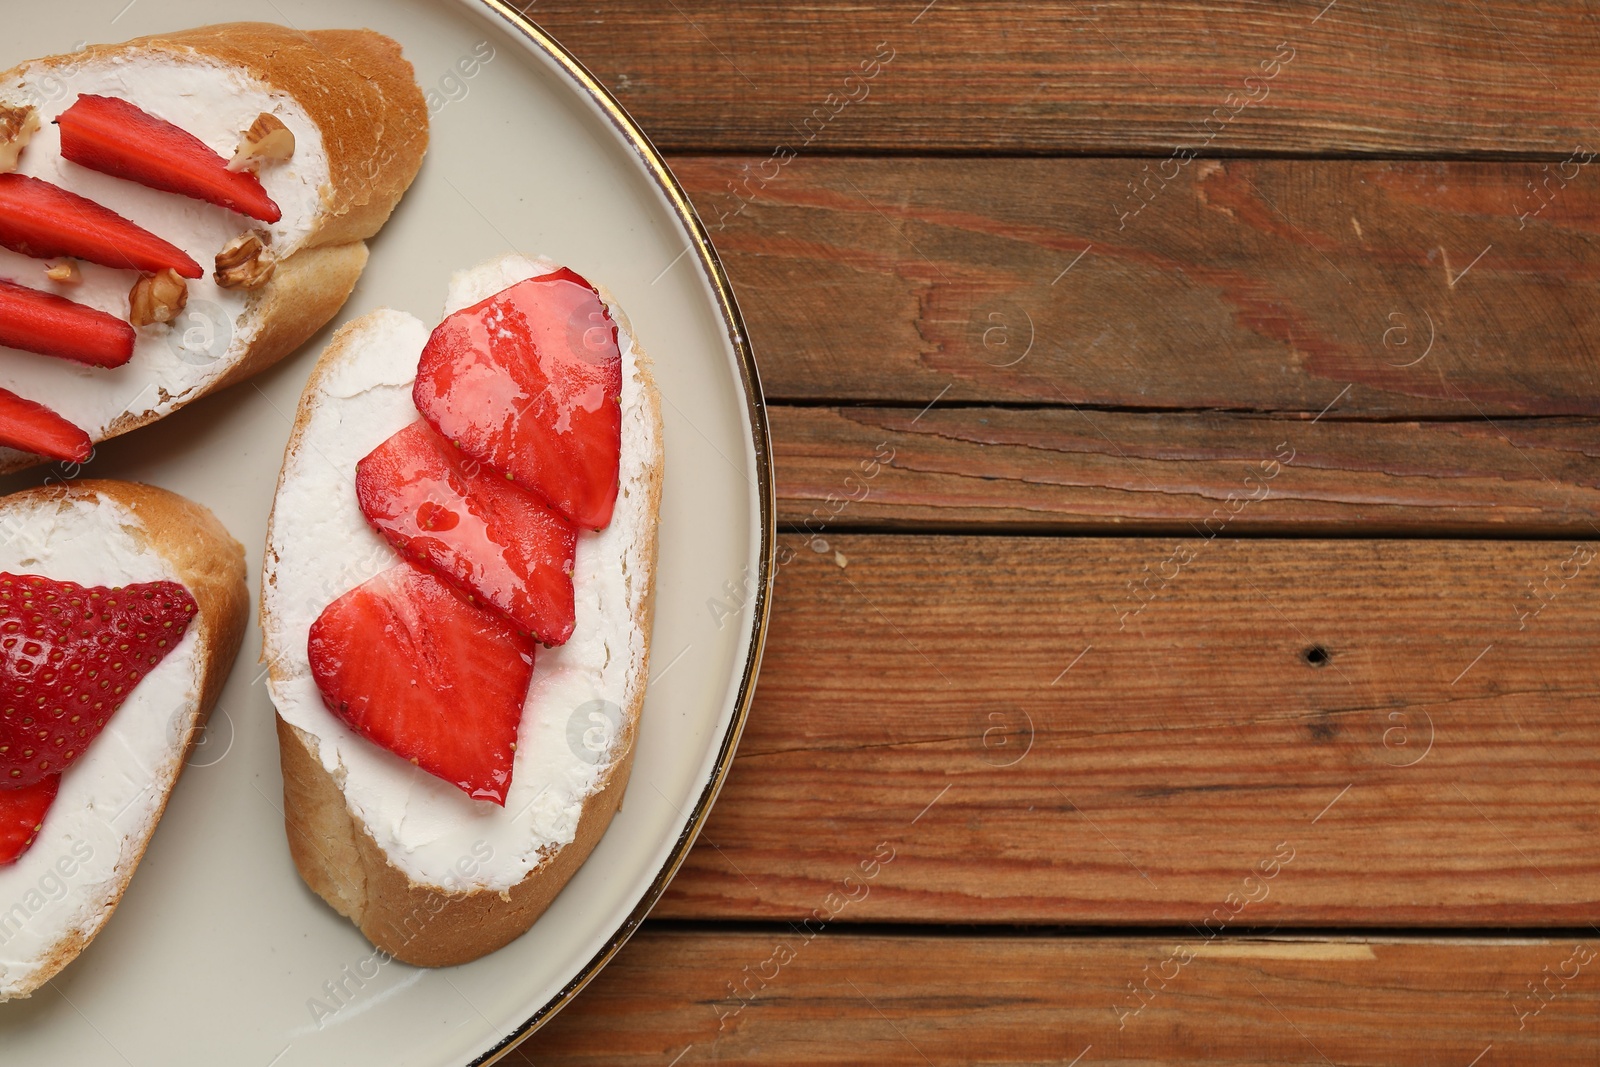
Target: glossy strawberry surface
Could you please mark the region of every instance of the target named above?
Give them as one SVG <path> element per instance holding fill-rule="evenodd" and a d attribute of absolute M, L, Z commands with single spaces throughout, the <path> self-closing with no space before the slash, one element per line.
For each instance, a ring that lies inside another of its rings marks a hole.
<path fill-rule="evenodd" d="M 442 436 L 504 476 L 533 491 L 580 528 L 599 530 L 609 523 L 617 495 L 621 446 L 621 363 L 617 329 L 592 286 L 574 272 L 564 269 L 519 283 L 478 304 L 448 316 L 432 334 L 421 356 L 413 396 L 418 411 Z"/>
<path fill-rule="evenodd" d="M 435 575 L 409 562 L 401 562 L 341 596 L 326 608 L 311 627 L 307 648 L 313 678 L 329 711 L 370 741 L 464 791 L 469 797 L 503 805 L 511 782 L 518 729 L 533 669 L 536 645 L 496 613 L 468 603 Z"/>
<path fill-rule="evenodd" d="M 577 529 L 535 495 L 469 459 L 421 420 L 392 436 L 358 464 L 356 482 L 358 500 L 366 518 L 400 552 L 417 561 L 473 600 L 506 616 L 515 626 L 547 645 L 560 645 L 570 637 L 575 623 L 573 572 Z"/>

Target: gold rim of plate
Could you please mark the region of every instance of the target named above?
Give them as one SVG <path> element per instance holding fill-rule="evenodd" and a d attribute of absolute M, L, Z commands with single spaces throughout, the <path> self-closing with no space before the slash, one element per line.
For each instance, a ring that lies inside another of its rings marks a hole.
<path fill-rule="evenodd" d="M 549 57 L 593 100 L 643 162 L 649 174 L 688 231 L 702 273 L 713 289 L 729 342 L 736 354 L 752 435 L 759 497 L 761 545 L 752 637 L 746 653 L 733 717 L 722 739 L 715 767 L 667 860 L 632 911 L 601 948 L 560 991 L 488 1052 L 473 1061 L 471 1067 L 485 1067 L 498 1061 L 570 1002 L 622 947 L 652 909 L 683 862 L 702 827 L 726 777 L 750 707 L 767 631 L 776 537 L 775 504 L 768 423 L 756 363 L 725 270 L 698 215 L 658 150 L 615 98 L 572 54 L 520 11 L 501 0 L 475 0 L 523 38 L 532 49 Z"/>

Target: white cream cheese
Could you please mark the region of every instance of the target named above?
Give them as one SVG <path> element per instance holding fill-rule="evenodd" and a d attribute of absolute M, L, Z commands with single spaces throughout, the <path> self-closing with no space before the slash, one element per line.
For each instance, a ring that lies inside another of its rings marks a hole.
<path fill-rule="evenodd" d="M 102 369 L 0 346 L 0 387 L 49 406 L 97 439 L 124 412 L 170 412 L 230 368 L 259 330 L 259 321 L 240 321 L 250 294 L 217 287 L 211 276 L 216 254 L 228 240 L 252 229 L 271 232 L 271 251 L 281 259 L 296 250 L 313 229 L 330 175 L 320 131 L 293 97 L 273 90 L 240 70 L 197 55 L 181 59 L 166 54 L 78 61 L 52 69 L 36 63 L 22 68 L 17 78 L 0 83 L 0 104 L 38 107 L 42 126 L 22 153 L 19 172 L 58 185 L 107 207 L 187 252 L 207 274 L 189 282 L 188 307 L 175 323 L 140 327 L 133 359 L 118 369 Z M 82 93 L 122 98 L 194 135 L 225 158 L 232 158 L 242 134 L 262 112 L 274 114 L 294 133 L 297 148 L 291 160 L 264 166 L 258 177 L 283 214 L 279 223 L 269 225 L 217 206 L 102 174 L 62 159 L 56 117 Z M 126 320 L 136 272 L 80 262 L 81 284 L 59 284 L 44 277 L 47 263 L 0 247 L 0 278 L 57 294 Z M 20 454 L 0 447 L 0 463 L 16 459 Z"/>
<path fill-rule="evenodd" d="M 468 798 L 462 791 L 361 738 L 326 710 L 308 668 L 307 642 L 310 625 L 331 600 L 400 560 L 361 514 L 353 486 L 356 463 L 384 440 L 420 417 L 412 403 L 411 384 L 430 328 L 403 312 L 381 311 L 369 316 L 344 357 L 323 379 L 297 452 L 288 459 L 275 505 L 263 595 L 270 623 L 264 652 L 277 668 L 270 693 L 282 718 L 316 737 L 321 762 L 342 786 L 348 807 L 399 869 L 415 882 L 455 889 L 509 889 L 574 836 L 582 809 L 616 754 L 609 742 L 641 676 L 646 634 L 634 622 L 645 593 L 645 539 L 651 527 L 647 478 L 659 446 L 653 407 L 644 392 L 630 335 L 618 328 L 623 359 L 621 488 L 611 524 L 603 532 L 580 532 L 575 563 L 576 627 L 568 644 L 539 652 L 520 727 L 512 784 L 504 807 Z M 512 255 L 454 276 L 446 313 L 472 304 L 557 265 Z M 492 847 L 492 858 L 469 877 L 460 873 L 482 856 L 473 849 L 481 841 Z"/>
<path fill-rule="evenodd" d="M 64 773 L 59 791 L 34 844 L 16 863 L 0 867 L 0 1000 L 8 999 L 30 983 L 57 945 L 71 934 L 90 939 L 107 919 L 116 900 L 122 873 L 137 860 L 183 757 L 186 731 L 197 709 L 205 651 L 198 624 L 191 624 L 181 643 L 138 684 L 79 761 Z M 9 506 L 0 527 L 0 571 L 37 574 L 87 585 L 119 586 L 135 582 L 182 579 L 156 550 L 141 542 L 142 523 L 128 508 L 104 496 L 95 499 Z"/>

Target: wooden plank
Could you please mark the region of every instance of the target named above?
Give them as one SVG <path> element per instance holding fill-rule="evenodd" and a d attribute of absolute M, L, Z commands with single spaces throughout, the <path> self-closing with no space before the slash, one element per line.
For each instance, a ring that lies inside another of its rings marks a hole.
<path fill-rule="evenodd" d="M 525 1065 L 693 1065 L 709 1063 L 779 1065 L 1073 1064 L 1078 1067 L 1184 1062 L 1227 1065 L 1362 1064 L 1510 1065 L 1591 1062 L 1600 991 L 1595 971 L 1600 939 L 1463 942 L 1374 940 L 1226 940 L 881 937 L 796 933 L 675 933 L 646 928 L 573 1004 L 513 1053 L 507 1062 Z"/>
<path fill-rule="evenodd" d="M 755 706 L 728 783 L 698 845 L 657 910 L 658 917 L 797 920 L 811 913 L 882 842 L 899 852 L 850 920 L 1019 923 L 1470 925 L 1590 923 L 1600 916 L 1600 861 L 1593 846 L 1600 800 L 1600 710 L 1593 649 L 1600 622 L 1598 542 L 1330 541 L 848 536 L 782 538 L 774 615 Z M 1294 853 L 1262 900 L 1239 904 L 1283 850 Z"/>
<path fill-rule="evenodd" d="M 1227 517 L 1226 531 L 1260 533 L 1460 534 L 1593 537 L 1600 532 L 1600 420 L 1586 419 L 1378 423 L 1323 419 L 1318 422 L 1227 414 L 1130 413 L 1061 409 L 813 407 L 770 407 L 780 521 L 810 533 L 865 527 L 905 529 L 1195 533 Z M 1235 516 L 1224 510 L 1254 496 Z"/>
<path fill-rule="evenodd" d="M 921 407 L 933 400 L 1182 410 L 1211 409 L 1394 418 L 1600 414 L 1600 304 L 1591 298 L 1600 274 L 1600 184 L 1595 167 L 1570 164 L 1571 182 L 1531 192 L 1561 166 L 1289 160 L 1197 161 L 1134 195 L 1128 187 L 1155 172 L 1139 160 L 797 159 L 766 183 L 749 159 L 680 158 L 674 164 L 712 230 L 746 315 L 770 399 L 888 401 Z"/>
<path fill-rule="evenodd" d="M 924 151 L 1167 155 L 1179 144 L 1214 153 L 1563 155 L 1581 140 L 1594 144 L 1600 31 L 1582 11 L 1558 0 L 1462 0 L 1416 3 L 1123 0 L 1084 6 L 908 0 L 866 5 L 838 0 L 778 5 L 709 0 L 691 6 L 632 0 L 602 4 L 542 0 L 528 9 L 614 91 L 660 146 L 676 150 L 831 152 Z"/>

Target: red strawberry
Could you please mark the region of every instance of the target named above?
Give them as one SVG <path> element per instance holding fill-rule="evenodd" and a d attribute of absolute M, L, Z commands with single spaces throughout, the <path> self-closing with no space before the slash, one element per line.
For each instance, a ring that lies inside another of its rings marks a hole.
<path fill-rule="evenodd" d="M 92 442 L 86 432 L 45 406 L 0 388 L 0 444 L 53 459 L 80 463 L 88 459 L 93 451 Z"/>
<path fill-rule="evenodd" d="M 341 596 L 326 608 L 311 627 L 308 646 L 312 674 L 328 710 L 369 740 L 463 790 L 471 797 L 504 805 L 511 778 L 518 728 L 533 669 L 535 644 L 494 613 L 467 603 L 437 577 L 405 561 Z"/>
<path fill-rule="evenodd" d="M 182 585 L 169 581 L 140 583 L 118 588 L 89 587 L 39 576 L 0 573 L 0 789 L 31 786 L 72 766 L 138 684 L 178 643 L 198 609 L 195 600 Z"/>
<path fill-rule="evenodd" d="M 103 367 L 117 367 L 126 363 L 133 355 L 136 339 L 134 328 L 121 319 L 56 295 L 0 280 L 0 345 Z"/>
<path fill-rule="evenodd" d="M 398 549 L 474 600 L 501 612 L 517 627 L 547 645 L 561 645 L 571 636 L 575 622 L 573 567 L 577 530 L 541 499 L 470 460 L 420 420 L 388 439 L 358 464 L 355 489 L 367 520 Z"/>
<path fill-rule="evenodd" d="M 212 203 L 272 224 L 280 220 L 282 213 L 253 174 L 228 171 L 228 162 L 192 134 L 121 99 L 85 94 L 57 118 L 62 157 L 85 167 L 152 188 Z"/>
<path fill-rule="evenodd" d="M 204 275 L 198 263 L 180 249 L 112 211 L 88 199 L 44 181 L 17 173 L 0 174 L 0 245 L 33 258 L 48 259 L 68 256 L 114 268 L 125 268 L 153 274 L 169 267 L 185 278 L 198 279 Z"/>
<path fill-rule="evenodd" d="M 594 289 L 576 273 L 564 269 L 517 284 L 485 301 L 447 317 L 433 333 L 422 354 L 413 393 L 416 407 L 439 434 L 517 483 L 536 492 L 580 528 L 601 529 L 609 523 L 618 490 L 621 438 L 621 362 L 616 329 Z"/>
<path fill-rule="evenodd" d="M 50 775 L 34 785 L 25 788 L 11 789 L 0 788 L 0 868 L 16 861 L 33 843 L 42 826 L 44 816 L 55 799 L 60 781 L 60 775 Z"/>

